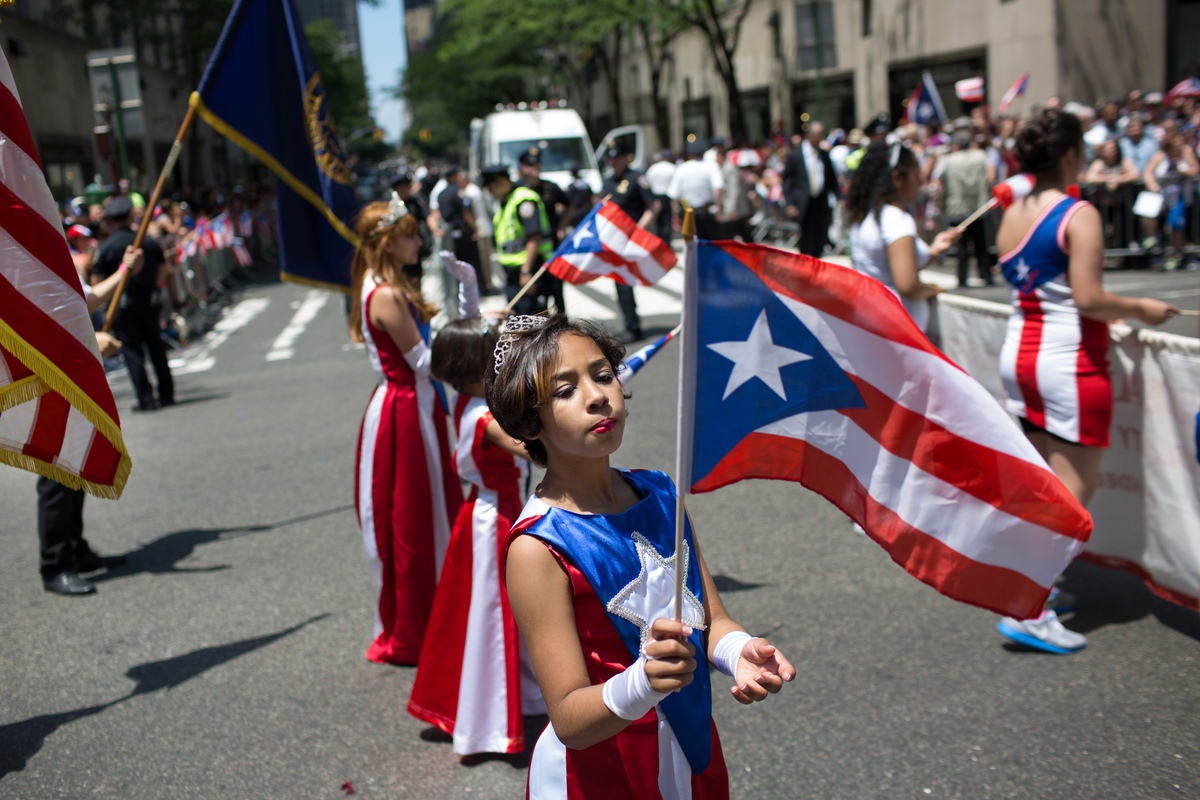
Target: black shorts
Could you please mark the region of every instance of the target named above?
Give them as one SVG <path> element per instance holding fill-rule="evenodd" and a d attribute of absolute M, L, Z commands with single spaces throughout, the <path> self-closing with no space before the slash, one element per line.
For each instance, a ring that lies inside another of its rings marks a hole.
<path fill-rule="evenodd" d="M 1036 425 L 1023 417 L 1017 417 L 1022 430 L 1027 436 L 1036 433 L 1042 433 L 1057 441 L 1078 446 L 1085 446 L 1052 433 L 1043 428 Z"/>

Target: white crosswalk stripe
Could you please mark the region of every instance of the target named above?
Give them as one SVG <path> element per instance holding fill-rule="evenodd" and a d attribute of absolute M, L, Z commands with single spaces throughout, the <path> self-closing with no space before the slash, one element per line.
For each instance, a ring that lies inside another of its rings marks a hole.
<path fill-rule="evenodd" d="M 275 340 L 266 356 L 266 361 L 276 361 L 290 359 L 295 355 L 294 344 L 296 340 L 305 330 L 325 305 L 330 295 L 327 290 L 313 289 L 309 293 L 288 324 Z"/>
<path fill-rule="evenodd" d="M 181 367 L 172 371 L 176 375 L 189 374 L 211 370 L 216 362 L 213 353 L 235 332 L 246 325 L 265 310 L 270 302 L 269 298 L 260 297 L 244 300 L 233 306 L 213 328 L 194 351 L 185 354 L 186 363 Z"/>

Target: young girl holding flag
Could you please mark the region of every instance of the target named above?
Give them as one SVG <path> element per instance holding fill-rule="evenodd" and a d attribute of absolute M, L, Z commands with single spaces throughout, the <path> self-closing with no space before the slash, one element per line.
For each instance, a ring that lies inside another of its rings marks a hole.
<path fill-rule="evenodd" d="M 767 640 L 750 636 L 727 615 L 688 524 L 681 552 L 674 552 L 675 486 L 663 472 L 611 469 L 609 459 L 622 443 L 626 402 L 616 376 L 624 350 L 601 326 L 556 315 L 548 319 L 518 316 L 509 321 L 497 344 L 494 369 L 486 377 L 486 396 L 496 420 L 546 472 L 509 536 L 506 566 L 507 589 L 515 617 L 530 655 L 551 721 L 532 753 L 528 792 L 529 798 L 728 798 L 728 777 L 712 718 L 707 657 L 722 674 L 734 677 L 733 696 L 742 704 L 764 699 L 796 676 L 792 665 Z M 675 570 L 681 569 L 684 586 L 681 621 L 674 620 Z"/>
<path fill-rule="evenodd" d="M 409 713 L 452 734 L 455 754 L 519 753 L 525 749 L 523 715 L 546 713 L 503 588 L 500 548 L 519 514 L 527 488 L 529 470 L 525 449 L 499 428 L 484 398 L 484 375 L 491 370 L 498 335 L 495 324 L 478 316 L 478 293 L 474 268 L 443 252 L 443 263 L 461 283 L 460 319 L 443 326 L 430 348 L 432 376 L 452 385 L 458 393 L 452 412 L 458 436 L 454 457 L 459 476 L 472 488 L 456 519 L 434 601 L 428 631 L 408 706 Z"/>

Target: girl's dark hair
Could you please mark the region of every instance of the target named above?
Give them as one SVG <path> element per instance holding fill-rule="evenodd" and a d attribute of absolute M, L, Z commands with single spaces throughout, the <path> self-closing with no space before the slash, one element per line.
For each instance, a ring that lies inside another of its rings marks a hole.
<path fill-rule="evenodd" d="M 431 348 L 431 371 L 434 378 L 449 383 L 457 389 L 484 379 L 486 373 L 492 370 L 493 355 L 498 336 L 495 326 L 487 324 L 480 316 L 452 321 L 444 326 L 433 340 Z"/>
<path fill-rule="evenodd" d="M 538 412 L 550 400 L 553 373 L 558 357 L 558 343 L 562 336 L 572 334 L 588 338 L 596 344 L 616 375 L 623 361 L 626 349 L 602 326 L 589 320 L 571 319 L 562 314 L 554 314 L 543 327 L 504 336 L 505 344 L 511 344 L 504 358 L 499 374 L 492 368 L 486 369 L 485 390 L 487 402 L 495 420 L 506 433 L 523 443 L 531 460 L 539 466 L 546 466 L 547 451 L 536 437 L 543 431 Z"/>
<path fill-rule="evenodd" d="M 1038 177 L 1048 177 L 1057 176 L 1062 156 L 1071 151 L 1083 151 L 1083 133 L 1081 123 L 1075 115 L 1056 109 L 1046 109 L 1036 118 L 1026 124 L 1016 138 L 1015 157 L 1022 172 L 1030 173 Z"/>
<path fill-rule="evenodd" d="M 895 197 L 896 189 L 891 172 L 896 171 L 906 177 L 911 171 L 919 169 L 919 161 L 908 147 L 881 142 L 871 144 L 853 173 L 845 200 L 848 223 L 855 224 L 862 222 L 870 212 L 878 215 L 883 205 Z M 896 149 L 896 163 L 892 164 L 893 149 Z"/>

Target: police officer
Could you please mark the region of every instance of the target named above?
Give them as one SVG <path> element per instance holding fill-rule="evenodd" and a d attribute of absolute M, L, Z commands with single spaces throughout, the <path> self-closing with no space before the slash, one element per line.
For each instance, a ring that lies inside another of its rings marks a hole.
<path fill-rule="evenodd" d="M 511 300 L 530 279 L 552 254 L 554 250 L 552 229 L 546 209 L 538 193 L 529 187 L 513 185 L 506 166 L 494 165 L 481 169 L 481 185 L 497 200 L 497 208 L 494 218 L 494 233 L 499 262 L 505 271 L 507 297 Z M 536 287 L 524 295 L 513 310 L 518 314 L 533 314 L 546 309 L 545 296 L 554 294 L 544 279 L 552 276 L 546 274 Z M 561 299 L 561 282 L 559 282 L 559 296 L 555 298 L 560 311 L 564 309 Z"/>
<path fill-rule="evenodd" d="M 519 183 L 537 192 L 543 203 L 550 225 L 550 231 L 548 237 L 552 244 L 551 252 L 561 244 L 563 237 L 563 220 L 569 220 L 573 215 L 574 210 L 570 198 L 556 182 L 543 180 L 541 176 L 543 155 L 541 149 L 535 146 L 526 150 L 518 159 Z M 558 308 L 564 308 L 562 281 L 557 276 L 546 274 L 539 284 L 539 292 L 547 292 L 554 298 Z"/>
<path fill-rule="evenodd" d="M 159 271 L 166 263 L 161 247 L 152 239 L 147 238 L 142 243 L 146 265 L 141 272 L 128 280 L 113 327 L 113 333 L 122 344 L 125 363 L 138 399 L 137 411 L 147 411 L 174 404 L 174 388 L 165 348 L 161 339 L 158 286 Z M 99 249 L 92 273 L 106 279 L 120 267 L 126 248 L 134 243 L 137 233 L 131 228 L 134 205 L 127 196 L 116 196 L 104 205 L 104 229 L 110 234 Z M 147 353 L 156 373 L 158 400 L 148 379 L 145 364 Z"/>
<path fill-rule="evenodd" d="M 654 196 L 644 175 L 628 167 L 634 155 L 627 143 L 618 140 L 613 142 L 607 151 L 606 156 L 611 171 L 606 178 L 601 191 L 602 195 L 609 195 L 612 202 L 622 209 L 639 227 L 649 230 L 662 205 Z M 616 282 L 616 294 L 624 319 L 624 330 L 620 337 L 623 342 L 628 343 L 644 338 L 636 306 L 633 287 Z"/>
<path fill-rule="evenodd" d="M 425 199 L 415 191 L 416 183 L 411 175 L 403 170 L 395 174 L 390 185 L 392 190 L 396 192 L 409 210 L 418 220 L 418 229 L 421 239 L 421 243 L 418 253 L 418 259 L 415 264 L 403 266 L 402 271 L 420 285 L 423 273 L 422 265 L 433 251 L 435 232 L 431 226 L 430 209 Z M 439 238 L 442 232 L 438 230 L 436 234 Z"/>

